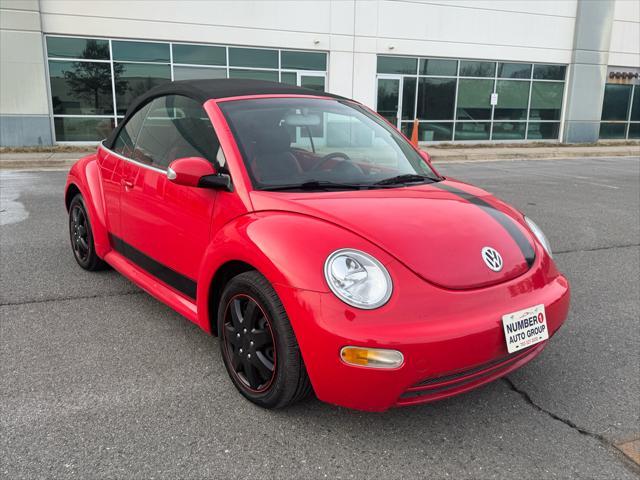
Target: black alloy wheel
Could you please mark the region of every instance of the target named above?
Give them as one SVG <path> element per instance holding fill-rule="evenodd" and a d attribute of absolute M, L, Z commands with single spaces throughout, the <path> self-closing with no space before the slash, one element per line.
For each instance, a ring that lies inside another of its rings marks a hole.
<path fill-rule="evenodd" d="M 69 226 L 70 240 L 74 257 L 79 265 L 84 269 L 92 271 L 103 269 L 107 266 L 96 254 L 93 240 L 93 236 L 89 219 L 83 198 L 79 193 L 72 200 L 69 207 Z"/>
<path fill-rule="evenodd" d="M 295 403 L 309 394 L 312 389 L 293 330 L 280 299 L 267 279 L 256 271 L 247 271 L 231 279 L 224 288 L 218 310 L 218 332 L 221 343 L 221 352 L 225 366 L 234 385 L 246 398 L 264 408 L 279 408 Z"/>
<path fill-rule="evenodd" d="M 225 314 L 223 336 L 225 349 L 234 373 L 247 388 L 255 392 L 265 391 L 271 384 L 275 375 L 276 359 L 275 341 L 272 333 L 270 320 L 254 298 L 245 294 L 237 294 L 228 302 Z"/>

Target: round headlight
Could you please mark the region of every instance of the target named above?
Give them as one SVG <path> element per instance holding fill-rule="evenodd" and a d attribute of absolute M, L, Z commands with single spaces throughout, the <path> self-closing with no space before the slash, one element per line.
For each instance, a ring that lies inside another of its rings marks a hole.
<path fill-rule="evenodd" d="M 540 242 L 551 258 L 553 256 L 549 241 L 543 232 L 537 224 L 527 217 L 525 215 L 524 219 L 536 237 Z"/>
<path fill-rule="evenodd" d="M 363 309 L 374 309 L 384 305 L 389 299 L 393 289 L 391 278 L 387 270 L 377 259 L 361 251 L 349 249 L 343 249 L 334 252 L 326 259 L 324 270 L 326 280 L 333 293 L 342 301 L 352 306 Z"/>

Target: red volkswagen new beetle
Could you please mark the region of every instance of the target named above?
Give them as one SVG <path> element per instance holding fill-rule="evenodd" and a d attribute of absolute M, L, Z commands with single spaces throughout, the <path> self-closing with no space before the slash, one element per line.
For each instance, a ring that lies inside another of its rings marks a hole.
<path fill-rule="evenodd" d="M 395 406 L 429 402 L 471 390 L 517 369 L 538 355 L 568 315 L 569 283 L 556 269 L 547 239 L 533 221 L 483 190 L 438 174 L 425 154 L 416 149 L 381 117 L 357 102 L 326 93 L 261 81 L 199 80 L 164 84 L 139 97 L 110 137 L 99 145 L 97 152 L 78 161 L 69 173 L 65 194 L 72 248 L 76 261 L 88 271 L 110 266 L 205 330 L 220 337 L 222 357 L 232 382 L 245 397 L 264 408 L 278 408 L 294 403 L 313 390 L 320 400 L 356 409 L 379 411 Z"/>

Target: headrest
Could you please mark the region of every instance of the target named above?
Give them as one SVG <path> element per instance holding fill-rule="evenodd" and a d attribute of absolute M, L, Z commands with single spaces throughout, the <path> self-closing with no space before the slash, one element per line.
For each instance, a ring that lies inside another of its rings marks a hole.
<path fill-rule="evenodd" d="M 256 145 L 258 153 L 280 153 L 290 150 L 291 140 L 289 133 L 283 127 L 277 127 L 267 128 L 263 127 L 256 130 Z"/>

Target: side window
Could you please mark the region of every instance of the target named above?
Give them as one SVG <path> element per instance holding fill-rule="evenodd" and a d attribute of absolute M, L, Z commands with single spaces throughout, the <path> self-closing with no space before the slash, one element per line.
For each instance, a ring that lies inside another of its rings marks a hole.
<path fill-rule="evenodd" d="M 175 95 L 169 95 L 153 100 L 135 145 L 133 159 L 165 170 L 173 160 L 185 157 L 202 157 L 215 164 L 219 146 L 219 142 L 205 111 L 199 103 L 187 97 Z"/>
<path fill-rule="evenodd" d="M 114 143 L 113 150 L 119 154 L 130 158 L 132 157 L 136 140 L 147 113 L 151 104 L 147 104 L 130 118 L 120 131 Z"/>

